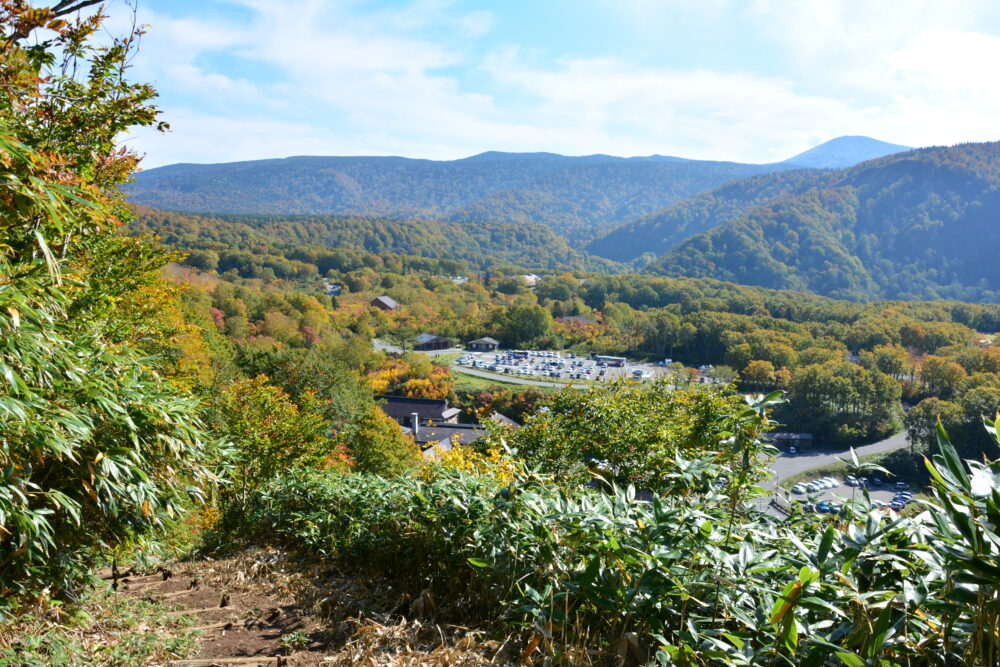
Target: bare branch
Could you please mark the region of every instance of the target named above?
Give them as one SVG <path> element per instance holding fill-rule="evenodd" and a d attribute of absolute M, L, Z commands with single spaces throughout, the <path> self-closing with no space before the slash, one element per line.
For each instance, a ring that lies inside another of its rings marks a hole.
<path fill-rule="evenodd" d="M 62 16 L 79 10 L 84 8 L 102 3 L 105 0 L 61 0 L 57 4 L 50 8 L 55 16 Z"/>

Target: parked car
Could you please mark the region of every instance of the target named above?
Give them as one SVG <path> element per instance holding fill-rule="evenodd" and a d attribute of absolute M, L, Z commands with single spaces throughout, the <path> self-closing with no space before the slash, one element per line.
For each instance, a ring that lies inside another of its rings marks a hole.
<path fill-rule="evenodd" d="M 902 490 L 906 491 L 910 489 L 909 485 L 905 482 L 900 481 L 896 482 L 895 487 L 898 490 Z"/>
<path fill-rule="evenodd" d="M 851 475 L 845 477 L 844 484 L 850 486 L 855 486 L 859 484 L 857 478 Z"/>
<path fill-rule="evenodd" d="M 898 512 L 904 510 L 905 504 L 901 502 L 897 501 L 892 501 L 889 505 L 891 509 Z"/>
<path fill-rule="evenodd" d="M 796 494 L 802 494 L 806 492 L 806 487 L 802 483 L 798 483 L 792 487 L 791 491 Z"/>

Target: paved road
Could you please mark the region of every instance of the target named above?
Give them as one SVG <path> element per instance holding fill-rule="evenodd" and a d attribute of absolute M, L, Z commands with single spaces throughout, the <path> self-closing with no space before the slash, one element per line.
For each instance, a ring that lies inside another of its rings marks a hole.
<path fill-rule="evenodd" d="M 774 477 L 768 486 L 775 489 L 778 483 L 783 479 L 820 467 L 836 463 L 839 458 L 850 458 L 850 450 L 834 452 L 820 451 L 800 454 L 793 457 L 783 454 L 778 456 L 773 463 Z M 887 452 L 907 445 L 906 432 L 900 432 L 884 440 L 857 448 L 858 457 Z"/>
<path fill-rule="evenodd" d="M 377 339 L 373 339 L 373 346 L 375 350 L 395 354 L 402 354 L 403 352 L 402 348 L 384 342 L 376 338 Z"/>

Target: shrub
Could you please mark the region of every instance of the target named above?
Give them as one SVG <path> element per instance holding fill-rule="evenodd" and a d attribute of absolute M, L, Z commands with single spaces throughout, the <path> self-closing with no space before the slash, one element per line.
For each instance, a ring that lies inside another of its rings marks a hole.
<path fill-rule="evenodd" d="M 511 484 L 503 485 L 492 475 L 477 476 L 446 469 L 431 479 L 405 478 L 393 481 L 362 474 L 332 478 L 306 473 L 278 480 L 256 497 L 251 525 L 329 563 L 386 578 L 412 595 L 427 589 L 453 603 L 438 613 L 467 624 L 500 616 L 537 636 L 533 644 L 551 653 L 562 640 L 605 650 L 605 657 L 684 665 L 996 664 L 1000 645 L 994 632 L 1000 606 L 1000 554 L 993 534 L 1000 511 L 1000 462 L 962 464 L 942 431 L 939 456 L 927 466 L 935 481 L 935 500 L 923 514 L 904 518 L 872 508 L 866 495 L 829 520 L 797 514 L 787 521 L 758 513 L 753 502 L 733 506 L 728 487 L 713 484 L 738 472 L 709 458 L 669 461 L 679 473 L 650 501 L 637 500 L 633 489 L 568 490 L 522 468 Z M 684 476 L 708 481 L 695 494 Z"/>
<path fill-rule="evenodd" d="M 403 434 L 398 424 L 383 412 L 381 408 L 374 406 L 365 414 L 358 421 L 348 443 L 357 468 L 360 472 L 365 472 L 393 477 L 400 475 L 420 462 L 420 451 L 413 439 Z"/>

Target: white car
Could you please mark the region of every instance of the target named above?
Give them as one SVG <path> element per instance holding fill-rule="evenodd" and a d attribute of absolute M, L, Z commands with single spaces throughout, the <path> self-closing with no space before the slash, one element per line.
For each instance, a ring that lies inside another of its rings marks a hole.
<path fill-rule="evenodd" d="M 800 483 L 798 483 L 792 487 L 791 491 L 796 494 L 802 494 L 806 492 L 806 486 Z"/>

